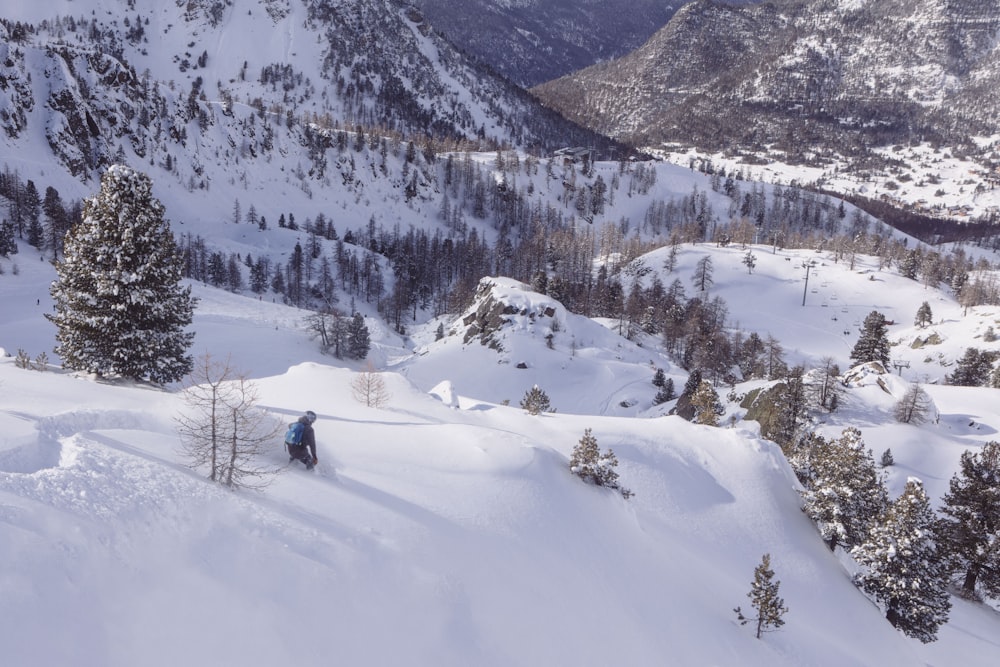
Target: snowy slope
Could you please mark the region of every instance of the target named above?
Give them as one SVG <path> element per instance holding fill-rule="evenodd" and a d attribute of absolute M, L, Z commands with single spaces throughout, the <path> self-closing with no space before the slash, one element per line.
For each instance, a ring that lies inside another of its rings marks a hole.
<path fill-rule="evenodd" d="M 197 347 L 227 353 L 258 380 L 264 406 L 284 421 L 308 408 L 317 411 L 320 465 L 315 475 L 289 467 L 264 492 L 225 492 L 182 464 L 171 419 L 181 407 L 176 395 L 147 388 L 112 386 L 57 373 L 20 370 L 8 358 L 0 360 L 0 550 L 6 564 L 0 635 L 5 664 L 174 665 L 178 663 L 268 665 L 281 661 L 377 665 L 698 664 L 784 665 L 997 664 L 996 612 L 958 600 L 938 642 L 925 646 L 894 631 L 850 582 L 848 562 L 828 551 L 801 511 L 793 476 L 775 446 L 758 438 L 753 422 L 722 429 L 694 426 L 676 417 L 612 416 L 623 378 L 639 388 L 655 350 L 632 346 L 605 327 L 561 311 L 555 350 L 546 347 L 544 326 L 505 329 L 505 355 L 453 335 L 435 343 L 430 323 L 422 350 L 384 376 L 392 397 L 386 409 L 362 408 L 351 396 L 352 369 L 330 365 L 301 331 L 300 310 L 201 288 Z M 728 302 L 732 320 L 776 334 L 794 359 L 831 355 L 845 365 L 849 340 L 822 335 L 834 293 L 860 312 L 892 307 L 892 338 L 909 336 L 908 320 L 921 300 L 933 298 L 949 357 L 959 355 L 989 310 L 963 317 L 949 297 L 861 263 L 819 266 L 803 309 L 800 256 L 757 245 L 758 266 L 749 276 L 738 250 L 685 244 L 675 273 L 685 281 L 698 258 L 711 253 L 716 269 L 714 290 Z M 893 495 L 910 474 L 922 477 L 934 499 L 942 492 L 963 450 L 994 437 L 1000 422 L 993 390 L 927 385 L 941 419 L 918 427 L 890 423 L 891 397 L 871 382 L 848 391 L 842 408 L 820 427 L 832 433 L 857 424 L 876 454 L 890 446 L 898 463 L 887 471 Z M 745 606 L 753 568 L 769 552 L 789 610 L 784 628 L 758 641 L 734 620 L 733 606 Z M 622 483 L 636 493 L 632 499 L 582 484 L 566 472 L 569 453 L 587 428 L 619 457 Z M 1 296 L 12 323 L 0 329 L 6 338 L 22 327 L 43 340 L 51 335 L 29 291 Z M 515 406 L 528 381 L 543 384 L 559 411 L 532 417 Z M 531 310 L 553 304 L 550 300 L 500 280 L 508 296 Z M 35 284 L 47 265 L 23 264 L 0 284 Z M 376 353 L 401 356 L 400 340 L 377 333 Z M 917 364 L 886 382 L 895 395 L 923 369 Z M 594 340 L 591 355 L 566 345 L 571 337 Z M 277 442 L 265 461 L 283 468 L 287 461 Z M 885 289 L 864 292 L 873 273 Z"/>
<path fill-rule="evenodd" d="M 362 408 L 351 396 L 350 383 L 360 366 L 321 355 L 303 323 L 307 311 L 285 306 L 273 293 L 253 299 L 196 284 L 195 353 L 227 357 L 261 387 L 263 405 L 283 422 L 310 408 L 319 413 L 320 468 L 314 476 L 291 467 L 262 492 L 225 492 L 183 465 L 173 421 L 182 404 L 171 390 L 108 385 L 62 373 L 21 370 L 0 354 L 0 591 L 0 663 L 14 665 L 343 664 L 372 665 L 702 664 L 785 665 L 996 664 L 998 620 L 990 607 L 959 602 L 938 643 L 925 647 L 896 633 L 850 582 L 849 564 L 826 549 L 800 511 L 795 482 L 777 450 L 747 421 L 727 430 L 693 426 L 653 406 L 653 367 L 660 366 L 680 387 L 687 374 L 663 357 L 653 337 L 630 342 L 618 335 L 615 321 L 589 321 L 512 282 L 501 281 L 508 297 L 534 310 L 553 307 L 556 321 L 521 319 L 502 332 L 503 352 L 463 339 L 462 313 L 435 318 L 423 310 L 402 337 L 376 318 L 374 304 L 358 302 L 374 339 L 371 357 L 393 395 L 385 409 Z M 888 382 L 892 396 L 870 384 L 853 389 L 819 428 L 833 433 L 858 424 L 876 454 L 891 446 L 898 464 L 886 472 L 894 494 L 908 475 L 919 475 L 937 500 L 963 451 L 994 437 L 1000 425 L 993 390 L 928 385 L 940 418 L 921 427 L 891 424 L 887 412 L 910 381 L 937 381 L 996 317 L 996 309 L 974 308 L 966 316 L 950 295 L 900 277 L 862 256 L 853 269 L 822 252 L 751 247 L 758 267 L 748 275 L 739 245 L 683 244 L 673 273 L 663 271 L 664 249 L 640 258 L 668 284 L 677 277 L 692 294 L 690 275 L 699 259 L 710 254 L 716 271 L 710 295 L 726 299 L 731 325 L 779 338 L 791 363 L 832 357 L 844 368 L 863 316 L 878 308 L 892 321 L 893 356 L 911 364 Z M 420 163 L 419 196 L 407 201 L 401 145 L 390 145 L 386 176 L 377 176 L 378 149 L 326 149 L 326 176 L 300 176 L 310 167 L 298 135 L 276 133 L 273 154 L 252 161 L 254 109 L 240 101 L 233 106 L 235 128 L 190 135 L 204 164 L 168 145 L 148 167 L 176 234 L 203 234 L 216 249 L 281 259 L 304 235 L 274 227 L 278 215 L 294 211 L 300 221 L 324 212 L 344 231 L 400 226 L 441 230 L 442 157 L 433 168 Z M 594 173 L 619 184 L 605 214 L 573 223 L 597 238 L 620 226 L 638 240 L 667 240 L 641 223 L 651 205 L 704 197 L 717 223 L 738 203 L 711 189 L 710 178 L 676 165 L 597 164 Z M 48 256 L 20 243 L 20 254 L 0 260 L 0 346 L 7 354 L 52 352 L 55 331 L 41 315 L 50 310 Z M 173 26 L 179 8 L 139 1 L 162 17 L 149 23 L 164 46 L 145 61 L 153 69 L 172 72 L 176 64 L 162 55 L 210 50 L 207 83 L 229 82 L 241 65 L 238 49 L 207 27 L 207 3 L 189 3 L 198 20 Z M 574 216 L 568 185 L 585 189 L 595 182 L 572 166 L 497 174 L 494 153 L 470 156 L 489 177 L 525 192 L 526 205 Z M 790 610 L 785 627 L 757 642 L 730 610 L 746 602 L 753 568 L 769 551 Z M 301 3 L 276 1 L 253 5 L 292 12 L 265 31 L 234 5 L 226 6 L 226 21 L 255 38 L 254 67 L 306 51 Z M 587 427 L 620 458 L 622 482 L 637 494 L 631 500 L 583 484 L 566 473 L 568 455 Z M 5 161 L 42 187 L 53 183 L 68 201 L 97 190 L 53 168 L 41 124 L 5 145 Z M 545 389 L 558 412 L 531 417 L 516 407 L 533 383 Z M 32 19 L 80 8 L 66 3 L 16 3 L 14 16 Z M 268 231 L 230 222 L 236 202 L 269 218 Z M 921 331 L 909 324 L 924 299 L 934 307 L 934 327 Z M 468 225 L 490 241 L 500 235 L 495 220 L 467 218 Z M 934 331 L 944 342 L 917 350 L 908 342 Z M 265 461 L 281 468 L 288 462 L 277 443 Z M 189 187 L 200 164 L 210 187 Z M 107 1 L 93 5 L 108 16 L 124 3 Z M 804 291 L 802 261 L 817 261 Z M 223 119 L 214 90 L 205 103 Z M 179 158 L 172 172 L 162 165 L 167 154 Z M 44 123 L 47 112 L 38 105 L 31 120 Z M 771 186 L 740 183 L 755 193 Z M 449 335 L 435 341 L 438 323 Z"/>
<path fill-rule="evenodd" d="M 347 371 L 315 365 L 295 366 L 285 375 L 261 381 L 265 405 L 289 415 L 305 404 L 319 412 L 320 473 L 288 470 L 264 493 L 225 493 L 178 465 L 168 420 L 175 401 L 146 390 L 103 387 L 80 396 L 80 380 L 16 370 L 8 361 L 0 367 L 4 384 L 22 389 L 4 401 L 3 432 L 22 432 L 0 457 L 6 580 L 3 616 L 19 620 L 3 629 L 7 664 L 159 664 L 235 662 L 260 666 L 282 660 L 327 665 L 331 655 L 348 664 L 607 664 L 611 662 L 692 664 L 879 665 L 922 661 L 920 646 L 896 634 L 851 584 L 800 512 L 791 477 L 777 450 L 744 431 L 696 427 L 676 418 L 641 420 L 589 417 L 530 417 L 519 410 L 475 404 L 468 409 L 450 409 L 391 376 L 392 407 L 381 411 L 361 409 L 349 399 Z M 730 608 L 744 601 L 752 568 L 765 550 L 772 553 L 790 611 L 786 628 L 760 642 L 733 620 Z M 637 494 L 631 501 L 580 483 L 565 472 L 567 454 L 586 426 L 619 455 L 623 477 Z M 951 649 L 971 652 L 967 664 L 989 664 L 988 644 L 955 639 Z M 231 645 L 217 641 L 220 634 L 239 638 Z M 32 629 L 44 628 L 45 642 Z"/>

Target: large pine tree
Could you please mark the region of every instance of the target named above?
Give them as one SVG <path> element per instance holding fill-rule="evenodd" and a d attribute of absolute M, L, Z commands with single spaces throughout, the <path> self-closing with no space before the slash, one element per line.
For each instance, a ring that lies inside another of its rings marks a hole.
<path fill-rule="evenodd" d="M 983 351 L 973 347 L 968 347 L 961 358 L 957 360 L 955 370 L 946 379 L 949 384 L 959 386 L 984 386 L 989 382 L 994 356 L 990 351 Z"/>
<path fill-rule="evenodd" d="M 939 550 L 933 529 L 934 514 L 920 480 L 911 477 L 900 497 L 891 504 L 881 519 L 871 530 L 867 539 L 852 550 L 853 558 L 866 569 L 856 576 L 856 581 L 863 590 L 885 606 L 887 621 L 907 635 L 927 643 L 935 640 L 938 627 L 947 621 L 951 603 L 946 589 L 950 571 Z"/>
<path fill-rule="evenodd" d="M 800 475 L 806 488 L 803 495 L 805 513 L 816 522 L 822 536 L 832 551 L 839 545 L 849 548 L 863 540 L 871 524 L 883 511 L 887 503 L 887 492 L 877 472 L 871 450 L 866 450 L 859 429 L 847 427 L 839 440 L 827 440 L 819 436 L 812 437 Z"/>
<path fill-rule="evenodd" d="M 967 451 L 962 454 L 959 473 L 951 477 L 949 490 L 943 497 L 941 512 L 945 515 L 940 521 L 938 527 L 949 556 L 955 567 L 965 570 L 962 592 L 966 597 L 974 598 L 978 584 L 991 596 L 1000 598 L 1000 443 L 991 440 L 977 453 Z"/>
<path fill-rule="evenodd" d="M 850 355 L 850 359 L 859 364 L 869 362 L 879 362 L 887 368 L 890 362 L 889 343 L 887 336 L 887 322 L 884 316 L 877 311 L 871 311 L 863 323 L 861 333 Z"/>
<path fill-rule="evenodd" d="M 63 260 L 56 265 L 57 279 L 50 288 L 55 304 L 55 313 L 47 316 L 57 327 L 57 351 L 66 367 L 102 375 L 163 383 L 182 379 L 192 368 L 192 359 L 186 354 L 195 334 L 183 331 L 192 322 L 194 303 L 189 287 L 181 287 L 182 259 L 164 217 L 164 206 L 152 195 L 152 183 L 147 176 L 124 166 L 111 166 L 103 176 L 99 194 L 85 201 L 83 220 L 66 235 Z"/>
<path fill-rule="evenodd" d="M 361 314 L 356 312 L 352 318 L 346 324 L 347 348 L 348 356 L 354 359 L 362 359 L 366 358 L 370 350 L 370 333 Z"/>

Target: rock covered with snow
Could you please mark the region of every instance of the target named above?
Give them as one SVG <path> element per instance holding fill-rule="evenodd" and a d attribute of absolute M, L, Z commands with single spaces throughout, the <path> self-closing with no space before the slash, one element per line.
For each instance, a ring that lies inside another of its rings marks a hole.
<path fill-rule="evenodd" d="M 872 361 L 860 364 L 849 369 L 843 376 L 843 383 L 849 387 L 859 387 L 869 385 L 874 383 L 885 384 L 880 381 L 882 377 L 887 375 L 888 371 L 881 363 Z"/>
<path fill-rule="evenodd" d="M 502 330 L 506 327 L 522 330 L 541 326 L 543 336 L 551 333 L 562 306 L 552 299 L 532 291 L 523 283 L 509 278 L 487 277 L 480 281 L 473 304 L 466 312 L 461 321 L 466 328 L 463 340 L 466 344 L 477 339 L 483 344 L 499 351 L 503 351 Z"/>

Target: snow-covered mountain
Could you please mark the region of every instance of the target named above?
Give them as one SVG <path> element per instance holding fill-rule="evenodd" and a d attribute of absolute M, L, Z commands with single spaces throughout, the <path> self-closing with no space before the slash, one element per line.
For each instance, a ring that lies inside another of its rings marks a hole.
<path fill-rule="evenodd" d="M 521 85 L 529 86 L 548 81 L 598 62 L 623 55 L 637 48 L 668 20 L 680 3 L 660 0 L 418 0 L 417 4 L 433 25 L 466 51 Z"/>
<path fill-rule="evenodd" d="M 928 143 L 966 155 L 978 155 L 984 169 L 991 170 L 996 136 L 1000 131 L 996 92 L 1000 76 L 996 36 L 1000 30 L 1000 5 L 994 0 L 902 0 L 886 2 L 831 0 L 785 0 L 742 6 L 705 0 L 685 4 L 665 27 L 636 51 L 620 59 L 597 65 L 533 89 L 547 104 L 589 127 L 639 145 L 655 145 L 665 141 L 752 158 L 830 166 L 840 159 L 859 171 L 882 168 L 891 158 L 871 154 L 871 147 Z"/>
<path fill-rule="evenodd" d="M 394 0 L 325 3 L 314 0 L 263 0 L 247 3 L 213 0 L 163 4 L 146 0 L 94 0 L 85 4 L 68 1 L 53 3 L 9 2 L 2 12 L 0 58 L 0 121 L 5 159 L 13 158 L 44 137 L 57 169 L 65 169 L 78 179 L 93 178 L 99 169 L 116 160 L 135 159 L 179 169 L 193 188 L 205 187 L 206 173 L 244 161 L 260 166 L 289 154 L 315 152 L 333 128 L 378 127 L 385 131 L 455 143 L 555 147 L 580 144 L 607 147 L 608 142 L 544 110 L 521 89 L 467 58 L 429 26 L 420 13 Z M 31 155 L 31 161 L 49 162 L 48 155 Z M 323 169 L 319 164 L 304 164 L 302 169 Z"/>
<path fill-rule="evenodd" d="M 837 411 L 811 410 L 804 423 L 826 436 L 859 427 L 876 454 L 891 447 L 896 464 L 883 470 L 894 497 L 911 476 L 921 477 L 935 505 L 965 450 L 977 450 L 1000 429 L 994 389 L 942 384 L 968 347 L 1000 353 L 995 333 L 999 300 L 991 250 L 966 244 L 933 249 L 867 215 L 860 208 L 783 183 L 750 179 L 745 165 L 703 169 L 633 159 L 600 160 L 601 140 L 559 133 L 542 123 L 530 101 L 475 75 L 414 8 L 391 2 L 227 1 L 10 3 L 0 80 L 0 663 L 26 665 L 324 664 L 435 665 L 646 664 L 818 665 L 997 664 L 995 601 L 953 601 L 938 641 L 926 646 L 897 632 L 850 580 L 858 565 L 843 550 L 831 553 L 802 511 L 797 478 L 775 444 L 747 419 L 743 398 L 774 383 L 750 368 L 744 376 L 724 351 L 751 333 L 780 345 L 786 365 L 822 366 L 828 357 L 845 369 L 862 320 L 874 309 L 886 314 L 893 361 L 891 373 L 852 374 Z M 53 325 L 45 318 L 59 247 L 48 232 L 79 214 L 79 198 L 95 194 L 101 164 L 122 161 L 150 176 L 185 256 L 186 279 L 197 297 L 192 354 L 226 358 L 259 389 L 260 404 L 279 423 L 310 409 L 318 413 L 319 464 L 316 475 L 291 467 L 278 441 L 269 444 L 256 462 L 277 472 L 266 489 L 225 491 L 188 466 L 174 419 L 186 409 L 178 389 L 101 382 L 59 369 Z M 698 363 L 718 380 L 722 428 L 696 425 L 671 415 L 672 401 L 657 402 L 656 369 L 679 390 Z M 780 631 L 757 641 L 732 608 L 746 609 L 755 565 L 768 552 L 790 610 Z M 363 363 L 324 354 L 308 319 L 312 306 L 363 314 L 373 348 Z M 588 428 L 602 449 L 613 448 L 629 497 L 583 483 L 568 471 L 569 455 Z M 914 384 L 920 383 L 933 401 L 925 424 L 896 424 L 892 407 Z M 388 397 L 381 408 L 362 405 L 353 394 L 368 361 L 383 380 Z M 487 141 L 581 148 L 562 151 L 464 150 Z M 546 391 L 554 411 L 532 416 L 517 406 L 534 387 Z M 284 284 L 291 256 L 307 257 L 299 291 Z M 686 331 L 667 328 L 667 291 L 672 317 L 685 316 Z M 911 324 L 925 301 L 933 311 L 930 322 Z M 692 277 L 711 260 L 712 281 Z M 525 99 L 521 121 L 508 114 Z"/>

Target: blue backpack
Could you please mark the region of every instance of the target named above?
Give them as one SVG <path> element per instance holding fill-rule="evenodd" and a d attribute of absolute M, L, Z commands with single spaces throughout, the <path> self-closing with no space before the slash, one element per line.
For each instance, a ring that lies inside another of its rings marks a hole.
<path fill-rule="evenodd" d="M 302 422 L 297 421 L 290 424 L 285 436 L 285 445 L 301 445 L 305 426 Z"/>

